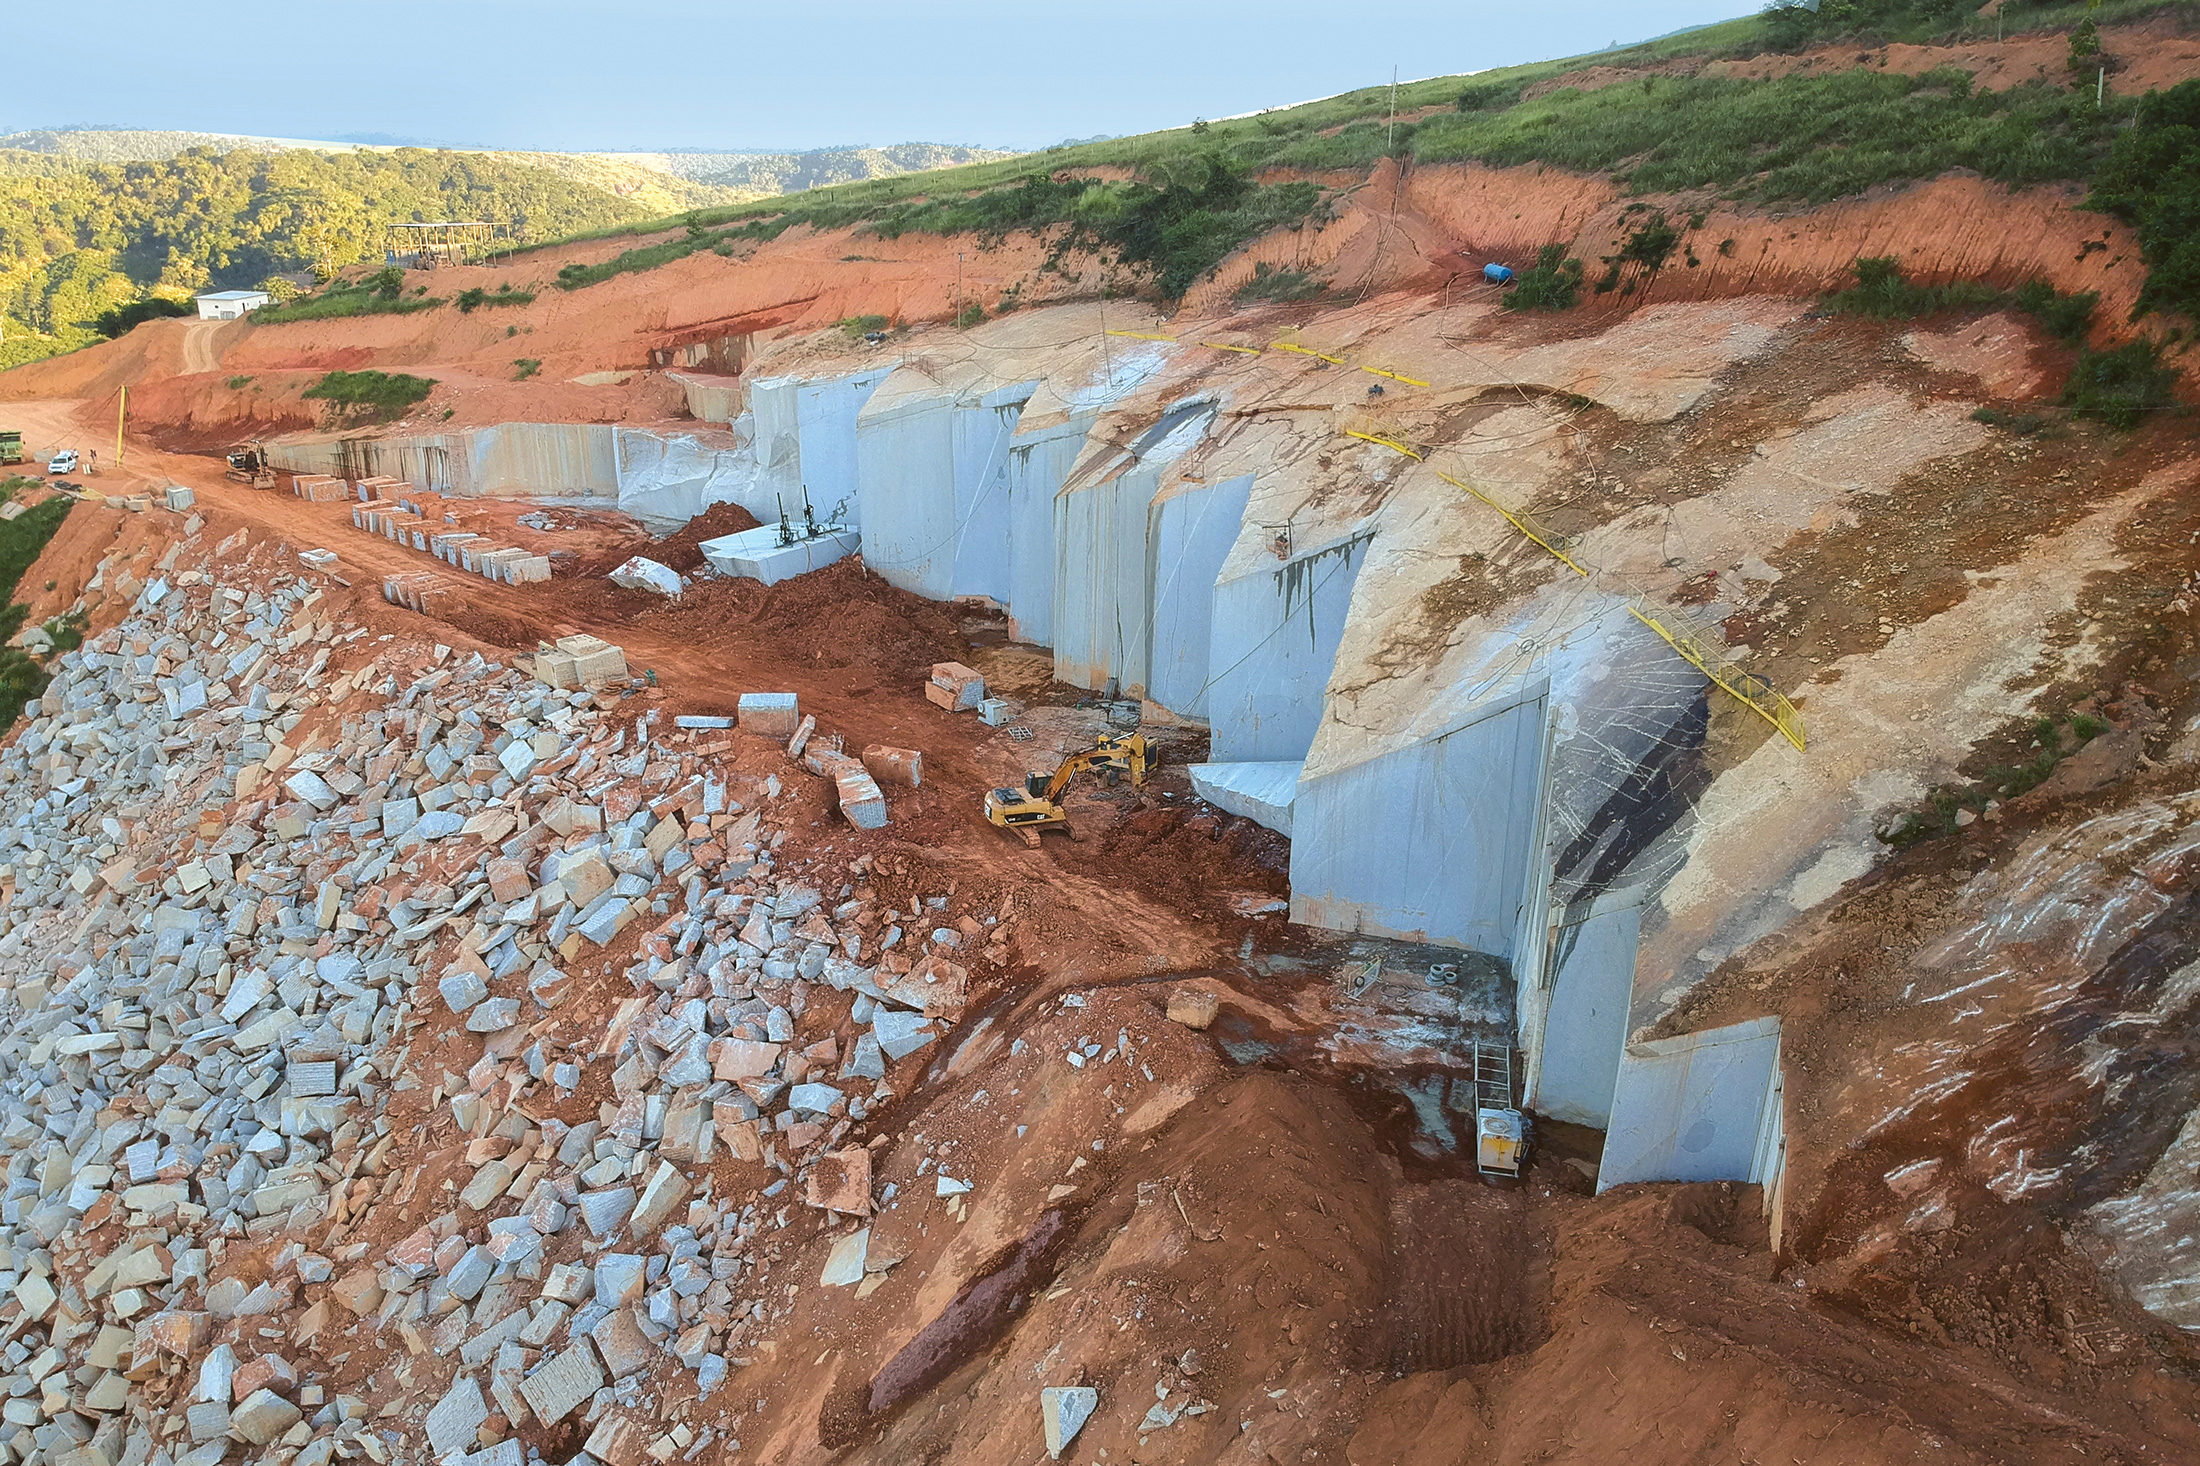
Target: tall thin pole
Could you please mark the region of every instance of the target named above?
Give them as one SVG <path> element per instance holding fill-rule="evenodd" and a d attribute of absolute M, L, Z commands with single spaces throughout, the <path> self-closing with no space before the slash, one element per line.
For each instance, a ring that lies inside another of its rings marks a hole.
<path fill-rule="evenodd" d="M 959 330 L 963 324 L 963 309 L 961 304 L 963 265 L 964 254 L 958 251 L 958 258 L 955 297 L 955 324 Z"/>
<path fill-rule="evenodd" d="M 2105 64 L 2100 69 L 2097 81 L 2097 96 L 2096 101 L 2098 110 L 2105 106 Z"/>
<path fill-rule="evenodd" d="M 1390 92 L 1389 120 L 1386 129 L 1386 153 L 1394 141 L 1396 102 L 1398 79 L 1398 67 L 1394 64 L 1393 82 Z"/>
<path fill-rule="evenodd" d="M 122 466 L 124 459 L 124 441 L 123 432 L 127 401 L 127 387 L 125 383 L 120 389 L 116 436 L 116 451 L 115 456 L 118 469 Z"/>

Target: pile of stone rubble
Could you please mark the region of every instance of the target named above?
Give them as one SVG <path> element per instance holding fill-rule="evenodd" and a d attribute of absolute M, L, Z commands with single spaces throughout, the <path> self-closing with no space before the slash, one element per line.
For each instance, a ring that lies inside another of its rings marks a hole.
<path fill-rule="evenodd" d="M 897 913 L 870 894 L 867 856 L 830 892 L 776 872 L 783 774 L 736 771 L 736 733 L 663 727 L 628 683 L 555 689 L 520 669 L 371 631 L 327 610 L 320 590 L 286 570 L 180 569 L 173 549 L 121 625 L 61 658 L 0 762 L 0 1354 L 7 1370 L 0 1439 L 7 1461 L 82 1466 L 213 1466 L 222 1459 L 523 1462 L 522 1426 L 580 1420 L 588 1457 L 621 1466 L 739 1444 L 666 1416 L 664 1392 L 708 1396 L 787 1303 L 776 1234 L 802 1204 L 858 1216 L 873 1208 L 868 1152 L 847 1133 L 891 1093 L 888 1067 L 937 1043 L 966 1001 L 965 947 L 1001 959 L 1007 924 L 947 917 L 943 897 Z M 720 1195 L 704 1165 L 728 1152 L 764 1184 Z"/>

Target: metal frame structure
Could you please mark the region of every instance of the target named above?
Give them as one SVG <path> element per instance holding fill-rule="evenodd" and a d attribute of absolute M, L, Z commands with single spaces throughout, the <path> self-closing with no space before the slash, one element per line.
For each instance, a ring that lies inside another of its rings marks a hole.
<path fill-rule="evenodd" d="M 478 262 L 502 231 L 502 227 L 490 221 L 438 221 L 430 222 L 392 222 L 385 227 L 385 262 L 419 270 Z"/>

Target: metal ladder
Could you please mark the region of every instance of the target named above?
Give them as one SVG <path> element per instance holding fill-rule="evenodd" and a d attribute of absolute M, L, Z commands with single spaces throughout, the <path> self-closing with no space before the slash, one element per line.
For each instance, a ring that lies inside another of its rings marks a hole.
<path fill-rule="evenodd" d="M 1478 1108 L 1514 1109 L 1512 1068 L 1513 1052 L 1510 1043 L 1494 1043 L 1477 1039 L 1474 1043 L 1474 1074 L 1476 1103 Z"/>
<path fill-rule="evenodd" d="M 1477 1039 L 1473 1046 L 1477 1169 L 1482 1175 L 1518 1178 L 1522 1173 L 1526 1138 L 1523 1118 L 1516 1108 L 1513 1083 L 1513 1050 L 1510 1042 L 1493 1043 Z M 1486 1130 L 1485 1111 L 1503 1112 L 1496 1120 L 1501 1132 L 1497 1136 Z M 1503 1143 L 1507 1124 L 1510 1144 Z"/>

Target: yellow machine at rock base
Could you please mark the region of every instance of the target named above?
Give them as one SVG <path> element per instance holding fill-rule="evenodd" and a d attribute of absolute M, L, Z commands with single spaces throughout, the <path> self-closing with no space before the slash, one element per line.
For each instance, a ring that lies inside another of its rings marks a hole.
<path fill-rule="evenodd" d="M 1077 773 L 1097 770 L 1111 785 L 1127 774 L 1134 785 L 1143 784 L 1149 768 L 1147 742 L 1142 734 L 1101 734 L 1092 747 L 1067 755 L 1051 775 L 1027 774 L 1023 789 L 995 788 L 986 793 L 984 804 L 986 818 L 994 825 L 1016 832 L 1029 847 L 1037 848 L 1041 831 L 1051 828 L 1067 828 L 1068 819 L 1059 798 Z"/>

